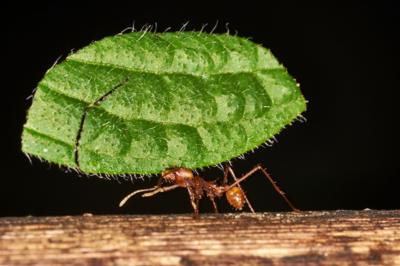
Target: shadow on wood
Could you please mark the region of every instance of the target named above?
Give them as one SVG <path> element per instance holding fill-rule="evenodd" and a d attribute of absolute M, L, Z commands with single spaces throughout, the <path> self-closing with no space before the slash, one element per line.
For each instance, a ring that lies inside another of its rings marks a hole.
<path fill-rule="evenodd" d="M 55 217 L 20 217 L 0 218 L 0 265 L 38 264 L 43 265 L 65 264 L 72 265 L 229 265 L 279 265 L 283 264 L 298 265 L 347 265 L 351 264 L 400 265 L 400 211 L 366 211 L 341 211 L 289 213 L 277 213 L 201 215 L 199 219 L 193 219 L 191 215 L 157 215 L 94 216 L 90 215 Z"/>

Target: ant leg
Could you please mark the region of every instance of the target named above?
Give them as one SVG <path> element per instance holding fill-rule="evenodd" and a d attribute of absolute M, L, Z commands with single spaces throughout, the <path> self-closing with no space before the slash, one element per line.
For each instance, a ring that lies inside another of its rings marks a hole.
<path fill-rule="evenodd" d="M 196 201 L 194 193 L 190 187 L 187 187 L 187 189 L 190 199 L 192 207 L 194 211 L 194 216 L 196 219 L 199 215 L 198 200 Z"/>
<path fill-rule="evenodd" d="M 238 183 L 237 185 L 240 189 L 241 190 L 243 191 L 243 195 L 246 202 L 249 208 L 252 213 L 255 213 L 254 209 L 251 204 L 243 190 L 240 184 Z M 230 166 L 227 166 L 226 168 L 230 173 L 234 180 L 237 181 L 238 179 L 235 174 L 233 170 Z"/>
<path fill-rule="evenodd" d="M 228 182 L 228 176 L 230 167 L 225 165 L 224 167 L 224 171 L 223 182 L 222 181 L 223 185 L 226 185 Z"/>
<path fill-rule="evenodd" d="M 195 200 L 195 203 L 198 209 L 199 209 L 199 200 L 197 197 Z"/>
<path fill-rule="evenodd" d="M 301 211 L 295 207 L 294 206 L 289 200 L 286 196 L 284 192 L 277 186 L 275 181 L 274 180 L 264 168 L 263 168 L 260 164 L 256 166 L 251 170 L 245 174 L 245 175 L 238 179 L 233 183 L 226 188 L 225 187 L 225 191 L 227 191 L 233 187 L 237 185 L 259 170 L 261 170 L 264 175 L 270 182 L 277 193 L 280 194 L 285 201 L 290 207 L 293 211 L 297 212 Z"/>
<path fill-rule="evenodd" d="M 165 192 L 172 190 L 181 186 L 177 185 L 170 185 L 172 186 L 163 187 L 159 187 L 156 189 L 154 191 L 142 194 L 142 197 L 150 197 L 158 193 Z"/>
<path fill-rule="evenodd" d="M 214 197 L 209 197 L 209 198 L 213 205 L 214 211 L 214 213 L 218 213 L 218 210 Z"/>

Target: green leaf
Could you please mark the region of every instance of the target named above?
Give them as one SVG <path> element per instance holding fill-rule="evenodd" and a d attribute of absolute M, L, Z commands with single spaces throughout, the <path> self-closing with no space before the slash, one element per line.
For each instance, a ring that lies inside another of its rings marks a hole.
<path fill-rule="evenodd" d="M 194 32 L 156 33 L 134 32 L 105 38 L 86 47 L 67 57 L 65 61 L 50 69 L 38 85 L 22 135 L 22 150 L 27 153 L 61 165 L 78 169 L 84 173 L 127 174 L 144 174 L 157 173 L 168 167 L 179 166 L 194 169 L 217 164 L 229 160 L 257 147 L 275 135 L 306 109 L 306 103 L 294 80 L 272 55 L 270 51 L 246 39 L 235 36 Z"/>

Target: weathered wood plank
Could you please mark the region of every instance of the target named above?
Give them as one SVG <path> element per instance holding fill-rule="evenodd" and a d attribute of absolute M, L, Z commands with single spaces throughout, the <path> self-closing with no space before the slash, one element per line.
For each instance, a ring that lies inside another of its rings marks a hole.
<path fill-rule="evenodd" d="M 89 215 L 56 217 L 18 217 L 0 218 L 0 265 L 55 265 L 59 264 L 80 265 L 265 265 L 400 265 L 400 210 L 390 211 L 366 211 L 345 211 L 286 213 L 277 213 L 202 215 L 197 219 L 193 219 L 191 215 L 157 215 L 93 216 Z"/>

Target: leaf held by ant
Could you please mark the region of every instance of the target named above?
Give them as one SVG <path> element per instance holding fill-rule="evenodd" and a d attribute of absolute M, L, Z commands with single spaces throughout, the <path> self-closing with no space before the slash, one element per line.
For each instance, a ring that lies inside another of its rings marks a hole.
<path fill-rule="evenodd" d="M 66 59 L 49 70 L 38 84 L 22 135 L 22 150 L 27 154 L 89 174 L 119 175 L 124 174 L 154 174 L 174 166 L 192 169 L 215 165 L 236 157 L 256 148 L 270 139 L 304 111 L 306 107 L 305 100 L 294 80 L 268 49 L 243 38 L 226 34 L 209 34 L 202 32 L 179 32 L 157 33 L 134 32 L 108 37 L 93 43 L 69 55 Z"/>

